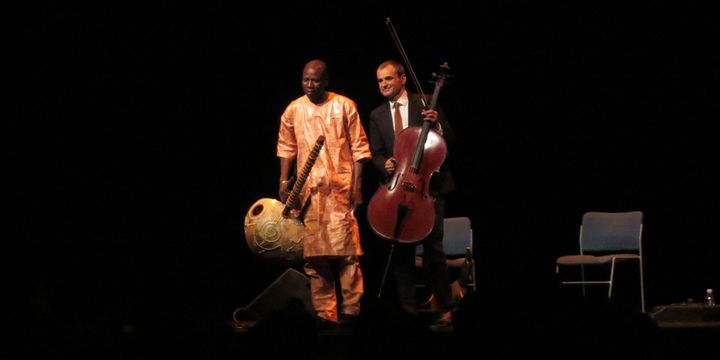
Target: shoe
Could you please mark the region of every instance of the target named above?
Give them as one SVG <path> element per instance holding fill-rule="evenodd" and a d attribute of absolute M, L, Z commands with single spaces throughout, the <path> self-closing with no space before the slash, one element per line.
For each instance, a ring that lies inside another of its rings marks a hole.
<path fill-rule="evenodd" d="M 448 311 L 440 314 L 429 326 L 430 330 L 440 332 L 451 331 L 453 330 L 452 317 L 451 312 Z"/>

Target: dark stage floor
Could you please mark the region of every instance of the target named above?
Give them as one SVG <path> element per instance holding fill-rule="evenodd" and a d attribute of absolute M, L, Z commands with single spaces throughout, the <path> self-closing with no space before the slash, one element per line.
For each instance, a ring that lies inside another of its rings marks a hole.
<path fill-rule="evenodd" d="M 693 308 L 667 309 L 656 319 L 650 315 L 660 311 L 660 306 L 645 314 L 616 303 L 583 299 L 576 297 L 553 296 L 531 302 L 502 301 L 470 294 L 463 299 L 455 311 L 453 328 L 433 332 L 422 317 L 409 316 L 390 304 L 367 302 L 361 316 L 353 326 L 329 329 L 319 329 L 312 315 L 301 307 L 290 306 L 270 314 L 244 328 L 238 328 L 231 315 L 194 318 L 179 314 L 175 318 L 158 312 L 158 318 L 167 317 L 167 321 L 124 325 L 109 320 L 77 321 L 73 324 L 46 324 L 34 339 L 33 356 L 53 355 L 62 358 L 142 359 L 175 357 L 213 359 L 271 358 L 276 359 L 369 359 L 391 358 L 422 359 L 478 358 L 491 359 L 515 359 L 529 356 L 557 359 L 575 359 L 580 358 L 685 359 L 713 353 L 720 330 L 718 319 L 719 307 L 712 308 L 697 306 Z"/>
<path fill-rule="evenodd" d="M 650 315 L 661 310 L 659 306 L 646 314 L 627 308 L 620 304 L 569 297 L 561 298 L 555 297 L 554 301 L 522 304 L 502 303 L 470 295 L 463 300 L 454 315 L 454 329 L 438 331 L 431 330 L 422 319 L 403 314 L 390 306 L 377 305 L 367 310 L 360 321 L 352 327 L 329 330 L 316 330 L 309 314 L 282 311 L 260 322 L 249 331 L 236 331 L 227 344 L 230 354 L 251 352 L 281 358 L 373 359 L 383 357 L 402 357 L 412 359 L 465 358 L 513 359 L 530 355 L 562 359 L 592 358 L 681 359 L 714 351 L 712 345 L 720 334 L 719 309 L 696 306 L 685 311 L 685 315 L 667 310 L 665 318 L 657 319 Z M 689 311 L 697 315 L 688 317 Z"/>

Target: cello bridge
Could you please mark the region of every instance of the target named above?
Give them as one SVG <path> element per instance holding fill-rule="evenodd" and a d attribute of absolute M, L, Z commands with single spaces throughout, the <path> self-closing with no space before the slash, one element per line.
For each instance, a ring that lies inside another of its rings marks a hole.
<path fill-rule="evenodd" d="M 413 183 L 409 182 L 403 182 L 403 188 L 407 191 L 414 192 L 416 191 L 416 187 Z"/>

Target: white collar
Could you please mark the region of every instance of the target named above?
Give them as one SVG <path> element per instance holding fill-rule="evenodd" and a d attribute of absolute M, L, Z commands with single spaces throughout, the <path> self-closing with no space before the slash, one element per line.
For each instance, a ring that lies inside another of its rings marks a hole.
<path fill-rule="evenodd" d="M 408 94 L 406 89 L 403 89 L 403 91 L 400 97 L 395 101 L 389 101 L 391 109 L 392 108 L 394 108 L 394 104 L 398 102 L 401 106 L 410 104 L 409 103 L 408 98 Z"/>

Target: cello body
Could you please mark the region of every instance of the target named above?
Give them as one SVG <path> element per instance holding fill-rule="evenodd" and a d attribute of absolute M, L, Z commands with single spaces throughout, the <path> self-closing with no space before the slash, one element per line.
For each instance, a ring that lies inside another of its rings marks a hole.
<path fill-rule="evenodd" d="M 421 127 L 409 127 L 400 132 L 395 144 L 395 151 L 396 169 L 389 181 L 378 189 L 369 203 L 367 213 L 368 221 L 373 231 L 381 237 L 405 243 L 413 243 L 421 240 L 431 233 L 434 224 L 435 214 L 435 198 L 429 193 L 430 181 L 433 175 L 438 172 L 447 154 L 447 146 L 443 137 L 433 130 L 429 130 L 429 124 L 426 120 Z"/>

